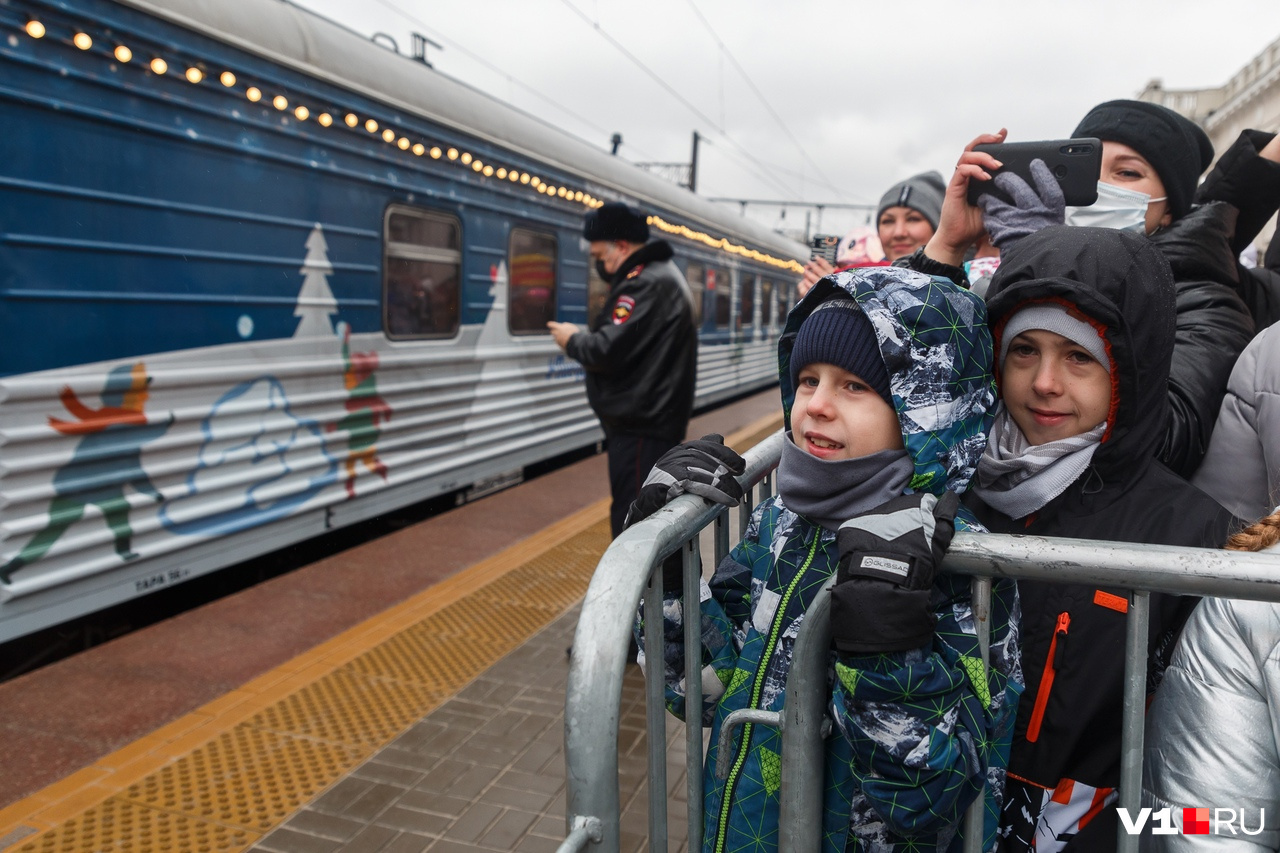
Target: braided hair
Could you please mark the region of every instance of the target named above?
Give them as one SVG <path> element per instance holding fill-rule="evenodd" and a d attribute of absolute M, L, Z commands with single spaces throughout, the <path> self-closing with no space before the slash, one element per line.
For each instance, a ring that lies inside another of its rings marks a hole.
<path fill-rule="evenodd" d="M 1231 536 L 1224 547 L 1228 550 L 1254 552 L 1263 550 L 1280 542 L 1280 509 L 1266 516 L 1238 533 Z"/>

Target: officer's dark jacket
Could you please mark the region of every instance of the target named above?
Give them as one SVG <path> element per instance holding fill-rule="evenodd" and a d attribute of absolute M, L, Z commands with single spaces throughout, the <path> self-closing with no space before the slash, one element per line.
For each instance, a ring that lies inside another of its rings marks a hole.
<path fill-rule="evenodd" d="M 678 267 L 672 262 L 673 252 L 667 241 L 655 240 L 635 251 L 614 274 L 611 289 L 600 313 L 590 320 L 589 331 L 572 335 L 565 348 L 568 355 L 583 365 L 586 372 L 586 388 L 589 401 L 607 435 L 616 434 L 648 436 L 677 441 L 683 441 L 693 406 L 697 355 L 697 339 L 693 320 L 691 292 Z"/>

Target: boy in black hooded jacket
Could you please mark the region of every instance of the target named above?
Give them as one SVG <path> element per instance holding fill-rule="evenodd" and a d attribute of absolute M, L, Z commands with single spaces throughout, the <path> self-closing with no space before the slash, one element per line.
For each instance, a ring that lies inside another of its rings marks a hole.
<path fill-rule="evenodd" d="M 999 414 L 966 504 L 991 532 L 1214 548 L 1227 537 L 1233 518 L 1214 501 L 1156 461 L 1169 415 L 1167 385 L 1174 342 L 1174 281 L 1167 262 L 1156 247 L 1141 236 L 1109 229 L 1051 227 L 1024 238 L 1006 253 L 987 296 L 998 361 L 997 372 L 1006 415 Z M 1001 830 L 1003 851 L 1103 851 L 1115 848 L 1118 824 L 1114 807 L 1119 776 L 1124 643 L 1128 596 L 1124 591 L 1021 580 L 1025 691 L 1018 712 Z M 1110 399 L 1093 416 L 1106 416 L 1102 423 L 1078 423 L 1082 433 L 1054 441 L 1038 441 L 1037 424 L 1052 424 L 1061 405 L 1044 402 L 1018 412 L 1004 374 L 1010 358 L 1029 358 L 1035 349 L 1021 331 L 1056 329 L 1067 338 L 1074 365 L 1096 361 L 1110 373 Z M 1150 643 L 1154 683 L 1192 601 L 1159 594 L 1151 596 Z"/>

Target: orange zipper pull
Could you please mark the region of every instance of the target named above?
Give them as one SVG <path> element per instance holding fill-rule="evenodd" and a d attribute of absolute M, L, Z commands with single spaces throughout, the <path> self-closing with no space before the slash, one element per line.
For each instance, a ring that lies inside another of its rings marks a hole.
<path fill-rule="evenodd" d="M 1070 623 L 1069 612 L 1063 612 L 1058 615 L 1032 713 L 1026 735 L 1028 742 L 1034 742 L 1038 739 L 1047 703 L 1065 645 Z M 1062 646 L 1058 646 L 1061 638 Z"/>

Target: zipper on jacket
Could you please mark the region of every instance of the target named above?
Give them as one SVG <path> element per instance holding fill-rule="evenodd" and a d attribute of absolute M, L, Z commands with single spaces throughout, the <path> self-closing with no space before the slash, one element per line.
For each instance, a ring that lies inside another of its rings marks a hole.
<path fill-rule="evenodd" d="M 1026 737 L 1028 742 L 1034 742 L 1038 739 L 1047 703 L 1057 671 L 1061 664 L 1065 649 L 1070 621 L 1069 612 L 1063 612 L 1058 615 L 1030 720 L 1028 726 Z"/>
<path fill-rule="evenodd" d="M 816 529 L 806 559 L 789 584 L 776 610 L 766 645 L 759 659 L 759 669 L 753 682 L 751 699 L 748 707 L 757 710 L 764 684 L 764 670 L 777 644 L 781 626 L 790 598 L 813 560 L 821 537 L 821 530 Z M 737 754 L 724 787 L 721 803 L 714 848 L 715 853 L 723 853 L 726 838 L 728 818 L 734 790 L 747 755 L 753 732 L 753 724 L 747 723 L 742 726 Z"/>

